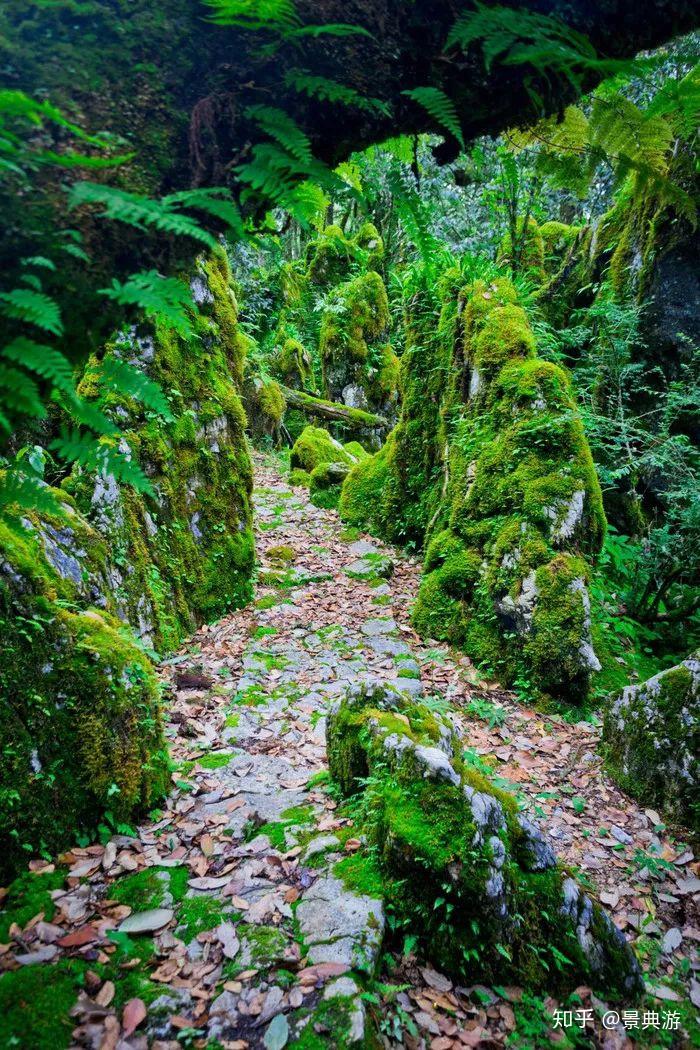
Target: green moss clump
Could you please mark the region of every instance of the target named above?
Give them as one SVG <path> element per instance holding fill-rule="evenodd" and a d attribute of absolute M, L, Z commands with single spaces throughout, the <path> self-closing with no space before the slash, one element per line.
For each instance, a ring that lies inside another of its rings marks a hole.
<path fill-rule="evenodd" d="M 160 907 L 169 888 L 170 876 L 169 869 L 152 867 L 126 876 L 114 882 L 109 889 L 109 898 L 131 907 L 133 911 L 138 912 Z"/>
<path fill-rule="evenodd" d="M 335 440 L 325 429 L 312 426 L 307 426 L 295 443 L 291 451 L 290 464 L 291 472 L 301 469 L 310 475 L 314 468 L 322 464 L 335 463 L 344 463 L 351 464 L 353 459 L 340 442 Z"/>
<path fill-rule="evenodd" d="M 338 507 L 342 485 L 348 473 L 348 465 L 341 463 L 323 463 L 315 467 L 310 476 L 310 500 L 316 506 L 326 509 Z"/>
<path fill-rule="evenodd" d="M 369 271 L 337 287 L 331 294 L 328 306 L 322 317 L 319 336 L 319 348 L 323 370 L 324 389 L 329 397 L 339 399 L 346 387 L 354 387 L 364 392 L 365 408 L 379 407 L 394 390 L 397 365 L 390 349 L 380 346 L 380 340 L 389 327 L 389 308 L 386 290 L 381 276 L 374 271 Z"/>
<path fill-rule="evenodd" d="M 311 356 L 299 340 L 288 337 L 283 342 L 272 362 L 273 371 L 281 380 L 288 387 L 313 393 L 315 385 L 313 371 L 313 364 Z"/>
<path fill-rule="evenodd" d="M 62 960 L 50 966 L 28 966 L 4 973 L 0 978 L 0 1046 L 21 1050 L 37 1050 L 44 1048 L 54 1050 L 65 1050 L 71 1043 L 75 1022 L 69 1013 L 77 999 L 85 963 L 73 960 Z"/>
<path fill-rule="evenodd" d="M 0 943 L 7 943 L 9 939 L 9 929 L 14 924 L 22 928 L 39 913 L 43 913 L 44 921 L 51 922 L 55 912 L 55 907 L 49 891 L 61 888 L 65 880 L 65 871 L 37 874 L 28 872 L 20 876 L 11 883 L 0 908 Z"/>
<path fill-rule="evenodd" d="M 194 940 L 199 934 L 212 929 L 221 923 L 225 916 L 225 904 L 220 898 L 209 895 L 199 895 L 191 897 L 186 897 L 181 901 L 177 914 L 176 935 L 187 944 Z"/>

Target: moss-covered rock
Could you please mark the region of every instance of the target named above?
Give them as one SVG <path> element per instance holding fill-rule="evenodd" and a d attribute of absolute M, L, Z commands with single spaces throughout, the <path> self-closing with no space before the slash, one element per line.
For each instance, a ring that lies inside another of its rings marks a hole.
<path fill-rule="evenodd" d="M 147 650 L 169 651 L 198 624 L 244 603 L 250 595 L 253 554 L 250 499 L 252 476 L 240 396 L 243 368 L 243 346 L 226 258 L 222 254 L 203 262 L 190 283 L 200 312 L 191 316 L 192 335 L 186 338 L 160 327 L 130 332 L 115 339 L 100 358 L 91 359 L 82 382 L 82 394 L 89 399 L 106 361 L 128 361 L 160 384 L 170 403 L 170 419 L 156 414 L 126 394 L 114 391 L 99 406 L 117 419 L 152 486 L 153 494 L 140 494 L 105 475 L 77 470 L 55 494 L 64 506 L 63 516 L 28 516 L 19 528 L 0 527 L 0 701 L 2 705 L 0 795 L 3 860 L 10 865 L 28 850 L 60 847 L 78 826 L 93 825 L 105 809 L 124 821 L 155 802 L 165 785 L 167 761 L 162 734 L 158 685 Z"/>
<path fill-rule="evenodd" d="M 531 692 L 567 702 L 580 702 L 587 693 L 591 673 L 600 666 L 591 645 L 590 603 L 588 596 L 589 563 L 600 551 L 605 527 L 600 489 L 567 374 L 559 366 L 537 359 L 533 332 L 512 284 L 504 279 L 459 288 L 457 273 L 448 272 L 442 280 L 440 321 L 433 336 L 427 330 L 430 301 L 413 303 L 418 315 L 408 324 L 409 344 L 402 360 L 402 416 L 380 453 L 350 470 L 338 505 L 345 520 L 394 540 L 427 541 L 425 572 L 414 613 L 414 623 L 423 634 L 461 645 L 474 660 L 494 670 L 505 683 L 520 682 Z"/>
<path fill-rule="evenodd" d="M 498 261 L 509 266 L 513 273 L 524 274 L 539 285 L 545 277 L 545 258 L 543 238 L 541 231 L 535 219 L 530 216 L 526 222 L 522 218 L 518 221 L 514 238 L 509 231 L 504 237 L 498 252 Z"/>
<path fill-rule="evenodd" d="M 0 526 L 0 706 L 3 712 L 0 733 L 0 878 L 6 878 L 30 852 L 61 847 L 78 827 L 94 825 L 106 808 L 118 819 L 127 820 L 155 803 L 167 786 L 168 762 L 162 732 L 159 685 L 151 663 L 128 626 L 116 617 L 116 604 L 108 585 L 110 565 L 102 538 L 66 502 L 66 520 L 26 520 L 26 532 L 18 536 L 5 525 Z"/>
<path fill-rule="evenodd" d="M 293 446 L 290 459 L 290 469 L 294 471 L 300 469 L 310 474 L 317 467 L 323 464 L 334 463 L 344 463 L 350 465 L 354 462 L 354 457 L 344 448 L 343 444 L 332 437 L 325 429 L 308 425 Z"/>
<path fill-rule="evenodd" d="M 700 651 L 678 665 L 657 675 L 642 684 L 628 686 L 608 703 L 604 716 L 603 737 L 609 770 L 621 787 L 645 804 L 659 808 L 670 817 L 700 832 Z"/>
<path fill-rule="evenodd" d="M 299 340 L 287 337 L 277 353 L 273 358 L 272 367 L 275 375 L 288 387 L 313 393 L 315 386 L 313 372 L 313 364 L 311 356 Z"/>
<path fill-rule="evenodd" d="M 320 464 L 311 472 L 309 486 L 311 502 L 316 506 L 327 509 L 334 508 L 338 506 L 342 485 L 349 471 L 350 467 L 348 463 L 333 462 Z"/>
<path fill-rule="evenodd" d="M 324 389 L 327 396 L 356 408 L 387 414 L 396 400 L 396 387 L 398 375 L 398 360 L 384 340 L 389 324 L 389 310 L 386 290 L 381 276 L 375 271 L 368 271 L 335 288 L 329 297 L 321 322 L 319 338 L 319 350 L 322 362 Z"/>
<path fill-rule="evenodd" d="M 514 983 L 537 989 L 569 991 L 581 983 L 590 983 L 611 998 L 631 999 L 643 989 L 639 968 L 624 937 L 607 916 L 558 865 L 550 845 L 536 826 L 519 813 L 515 798 L 497 789 L 460 759 L 458 741 L 449 720 L 382 683 L 353 687 L 331 710 L 328 722 L 328 753 L 330 772 L 345 795 L 355 794 L 369 778 L 370 797 L 361 810 L 369 816 L 363 830 L 377 853 L 383 892 L 389 899 L 400 929 L 403 920 L 419 937 L 426 954 L 459 979 Z"/>
<path fill-rule="evenodd" d="M 121 616 L 135 627 L 143 641 L 162 652 L 171 649 L 193 627 L 249 600 L 254 553 L 251 523 L 252 470 L 245 435 L 246 419 L 240 396 L 243 379 L 245 341 L 238 325 L 236 304 L 226 257 L 222 253 L 203 262 L 190 283 L 200 312 L 191 319 L 194 335 L 187 339 L 163 328 L 118 338 L 105 355 L 126 360 L 142 369 L 170 395 L 172 420 L 159 418 L 123 395 L 113 395 L 104 407 L 118 416 L 132 449 L 153 485 L 154 495 L 142 497 L 99 476 L 78 473 L 67 484 L 81 510 L 105 538 L 110 549 L 110 583 Z M 102 363 L 93 359 L 83 381 L 83 392 L 89 393 L 92 380 Z"/>

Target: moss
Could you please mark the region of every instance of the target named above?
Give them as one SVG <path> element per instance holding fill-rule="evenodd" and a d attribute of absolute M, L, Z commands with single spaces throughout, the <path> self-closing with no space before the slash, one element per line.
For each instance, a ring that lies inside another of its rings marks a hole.
<path fill-rule="evenodd" d="M 352 1016 L 356 1001 L 351 997 L 337 996 L 320 1002 L 312 1011 L 300 1011 L 295 1019 L 308 1018 L 298 1037 L 288 1044 L 289 1050 L 340 1050 L 349 1046 L 352 1029 Z M 361 1050 L 372 1050 L 376 1043 L 368 1032 L 360 1045 L 353 1039 L 351 1044 Z"/>
<path fill-rule="evenodd" d="M 28 872 L 20 876 L 9 885 L 7 894 L 2 902 L 0 913 L 0 943 L 7 943 L 9 939 L 9 929 L 14 924 L 22 928 L 41 912 L 45 921 L 50 923 L 56 910 L 49 891 L 62 887 L 65 880 L 65 872 L 60 870 L 55 872 L 38 874 Z"/>
<path fill-rule="evenodd" d="M 202 769 L 211 770 L 222 768 L 228 765 L 233 757 L 230 752 L 216 752 L 203 755 L 198 758 L 197 763 Z"/>
<path fill-rule="evenodd" d="M 221 923 L 222 919 L 226 917 L 226 905 L 220 898 L 209 895 L 200 895 L 191 897 L 186 897 L 181 901 L 177 914 L 177 924 L 175 934 L 187 944 L 192 941 L 201 933 L 212 929 Z"/>
<path fill-rule="evenodd" d="M 344 446 L 346 452 L 356 460 L 363 460 L 369 458 L 370 454 L 364 448 L 359 441 L 354 440 L 345 443 Z"/>
<path fill-rule="evenodd" d="M 280 385 L 274 379 L 260 385 L 256 392 L 257 396 L 256 401 L 259 410 L 266 419 L 275 427 L 279 426 L 284 416 L 286 409 L 286 401 Z"/>
<path fill-rule="evenodd" d="M 237 934 L 242 944 L 246 944 L 243 954 L 244 961 L 234 960 L 224 966 L 223 977 L 234 976 L 242 969 L 250 967 L 257 969 L 268 969 L 276 964 L 284 961 L 288 942 L 286 935 L 281 929 L 272 926 L 254 925 L 242 922 L 237 925 Z M 247 960 L 248 952 L 250 957 L 250 964 Z"/>
<path fill-rule="evenodd" d="M 291 485 L 295 486 L 308 488 L 310 485 L 311 474 L 307 471 L 297 468 L 291 470 L 289 476 L 289 481 Z"/>
<path fill-rule="evenodd" d="M 291 338 L 286 338 L 272 362 L 273 369 L 285 385 L 291 388 L 313 392 L 314 388 L 313 366 L 310 354 L 298 340 Z"/>
<path fill-rule="evenodd" d="M 582 979 L 628 1000 L 639 985 L 629 947 L 605 922 L 599 907 L 577 897 L 574 903 L 590 913 L 596 951 L 587 956 L 578 940 L 576 911 L 565 909 L 563 872 L 554 865 L 541 872 L 531 870 L 534 853 L 519 822 L 516 798 L 495 787 L 483 773 L 456 757 L 451 759 L 451 773 L 438 776 L 432 770 L 434 762 L 417 747 L 429 741 L 454 748 L 448 725 L 421 703 L 405 701 L 388 687 L 368 687 L 348 695 L 330 715 L 327 727 L 329 768 L 342 794 L 366 793 L 361 802 L 353 801 L 354 834 L 363 834 L 369 847 L 338 863 L 333 869 L 351 889 L 383 896 L 395 930 L 411 929 L 428 958 L 439 958 L 443 970 L 462 980 L 506 981 L 537 989 L 572 990 Z M 570 961 L 566 968 L 559 966 L 563 954 Z M 579 891 L 568 886 L 569 900 Z"/>
<path fill-rule="evenodd" d="M 25 1050 L 63 1050 L 71 1044 L 75 1022 L 69 1013 L 77 999 L 85 967 L 84 963 L 72 960 L 63 960 L 50 966 L 27 966 L 0 975 L 0 1046 Z"/>
<path fill-rule="evenodd" d="M 605 709 L 603 727 L 604 754 L 609 771 L 621 787 L 646 805 L 658 807 L 673 820 L 679 821 L 698 833 L 700 829 L 700 809 L 697 796 L 697 784 L 700 777 L 700 748 L 698 744 L 700 717 L 700 653 L 695 653 L 684 662 L 638 685 L 628 687 L 609 699 Z"/>
<path fill-rule="evenodd" d="M 297 556 L 294 548 L 288 545 L 279 545 L 268 548 L 266 555 L 269 560 L 290 564 L 294 562 Z"/>
<path fill-rule="evenodd" d="M 337 507 L 339 503 L 343 480 L 347 474 L 347 466 L 335 463 L 321 463 L 311 473 L 309 490 L 311 502 L 317 507 L 328 509 Z"/>
<path fill-rule="evenodd" d="M 290 464 L 291 471 L 302 470 L 311 475 L 314 468 L 322 464 L 335 463 L 352 463 L 352 457 L 347 453 L 342 444 L 334 439 L 325 429 L 312 426 L 307 426 L 295 443 L 291 451 Z"/>
<path fill-rule="evenodd" d="M 133 911 L 138 912 L 160 907 L 169 888 L 170 874 L 169 869 L 152 867 L 123 877 L 115 881 L 109 888 L 109 897 L 121 904 L 129 906 Z"/>
<path fill-rule="evenodd" d="M 334 289 L 322 318 L 319 335 L 319 350 L 322 362 L 324 390 L 329 397 L 340 398 L 346 386 L 356 386 L 363 390 L 368 407 L 378 407 L 395 388 L 395 376 L 397 365 L 390 349 L 379 344 L 388 327 L 390 318 L 386 290 L 381 276 L 374 271 L 369 271 Z"/>
<path fill-rule="evenodd" d="M 592 458 L 575 405 L 568 375 L 556 365 L 536 359 L 532 332 L 511 285 L 501 280 L 488 285 L 478 281 L 461 293 L 463 330 L 455 329 L 452 368 L 444 393 L 442 427 L 449 465 L 449 483 L 443 490 L 426 551 L 425 572 L 413 614 L 415 627 L 428 636 L 457 643 L 476 661 L 507 683 L 526 682 L 532 693 L 570 703 L 585 699 L 595 658 L 590 657 L 590 605 L 586 588 L 590 572 L 582 554 L 595 558 L 602 545 L 605 528 L 602 498 Z"/>

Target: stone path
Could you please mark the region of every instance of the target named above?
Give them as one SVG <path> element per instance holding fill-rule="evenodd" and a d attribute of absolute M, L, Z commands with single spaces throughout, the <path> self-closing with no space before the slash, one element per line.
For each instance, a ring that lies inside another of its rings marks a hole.
<path fill-rule="evenodd" d="M 349 816 L 340 814 L 327 780 L 324 730 L 327 707 L 350 682 L 370 677 L 385 680 L 412 694 L 441 694 L 459 714 L 470 761 L 493 769 L 546 826 L 562 859 L 587 875 L 619 922 L 645 952 L 665 1006 L 678 1001 L 693 987 L 700 883 L 693 852 L 660 827 L 658 815 L 635 806 L 604 777 L 596 751 L 597 726 L 537 714 L 480 680 L 466 658 L 416 638 L 408 618 L 418 585 L 419 563 L 372 540 L 345 532 L 335 513 L 312 507 L 304 490 L 290 488 L 273 461 L 258 459 L 255 504 L 260 571 L 255 604 L 201 630 L 164 669 L 170 696 L 167 732 L 178 767 L 173 774 L 173 792 L 162 812 L 133 834 L 122 828 L 105 843 L 74 848 L 60 859 L 70 870 L 65 885 L 51 893 L 57 912 L 10 929 L 11 946 L 0 950 L 0 967 L 11 969 L 69 960 L 84 986 L 67 1022 L 74 1046 L 105 1050 L 175 1050 L 185 1044 L 239 1050 L 359 1046 L 368 1029 L 380 1030 L 384 1045 L 446 1050 L 455 1046 L 542 1045 L 547 1028 L 529 1044 L 521 1032 L 522 1017 L 556 1007 L 552 1000 L 534 1007 L 520 989 L 455 988 L 450 980 L 409 954 L 385 957 L 380 991 L 369 980 L 379 961 L 386 920 L 381 902 L 348 889 L 337 865 L 363 846 Z M 597 1019 L 587 1034 L 607 1047 L 632 1045 L 623 1026 L 603 1034 Z M 34 871 L 48 877 L 55 866 L 38 862 Z"/>

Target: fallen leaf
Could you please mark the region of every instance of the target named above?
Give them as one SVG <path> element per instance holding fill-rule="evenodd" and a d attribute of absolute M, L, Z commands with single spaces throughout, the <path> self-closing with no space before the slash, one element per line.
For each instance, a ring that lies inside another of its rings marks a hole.
<path fill-rule="evenodd" d="M 124 1037 L 128 1038 L 145 1019 L 147 1015 L 147 1010 L 143 1001 L 138 998 L 133 998 L 125 1004 L 122 1017 L 123 1033 Z"/>

